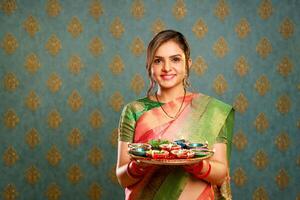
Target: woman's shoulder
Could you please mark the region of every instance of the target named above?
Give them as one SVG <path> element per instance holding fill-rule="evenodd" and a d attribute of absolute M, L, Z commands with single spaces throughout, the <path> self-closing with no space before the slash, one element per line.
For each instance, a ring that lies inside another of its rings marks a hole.
<path fill-rule="evenodd" d="M 127 103 L 127 105 L 126 103 L 123 109 L 125 109 L 123 110 L 128 109 L 134 111 L 141 111 L 145 109 L 150 105 L 151 106 L 153 104 L 157 104 L 157 102 L 153 101 L 149 98 L 146 96 L 147 97 L 143 97 L 132 101 Z"/>
<path fill-rule="evenodd" d="M 198 97 L 208 99 L 211 103 L 215 105 L 215 106 L 222 107 L 229 109 L 232 109 L 233 107 L 232 105 L 224 101 L 219 99 L 216 97 L 201 93 L 196 93 L 196 94 Z"/>

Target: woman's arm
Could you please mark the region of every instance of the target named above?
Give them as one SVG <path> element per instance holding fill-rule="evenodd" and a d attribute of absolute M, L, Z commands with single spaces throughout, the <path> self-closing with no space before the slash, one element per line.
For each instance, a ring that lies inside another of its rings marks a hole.
<path fill-rule="evenodd" d="M 125 188 L 126 187 L 132 185 L 136 183 L 140 180 L 139 178 L 135 178 L 129 175 L 127 171 L 128 165 L 130 161 L 130 158 L 127 152 L 128 150 L 128 144 L 127 142 L 119 141 L 118 144 L 118 152 L 117 161 L 116 174 L 119 182 L 121 186 Z"/>
<path fill-rule="evenodd" d="M 206 181 L 211 183 L 215 185 L 221 185 L 224 181 L 228 174 L 228 166 L 226 152 L 226 144 L 222 143 L 216 143 L 216 144 L 212 146 L 215 151 L 214 155 L 210 158 L 206 160 L 203 160 L 202 163 L 186 167 L 187 171 L 191 172 L 194 176 L 198 178 Z"/>

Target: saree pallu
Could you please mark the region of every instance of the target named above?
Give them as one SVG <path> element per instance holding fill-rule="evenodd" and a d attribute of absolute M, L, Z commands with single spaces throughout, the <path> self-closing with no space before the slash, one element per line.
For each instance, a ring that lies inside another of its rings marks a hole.
<path fill-rule="evenodd" d="M 159 103 L 149 100 L 137 101 L 127 105 L 124 109 L 121 117 L 119 129 L 119 140 L 129 142 L 147 142 L 152 139 L 165 139 L 172 141 L 179 139 L 184 139 L 193 142 L 207 142 L 210 148 L 216 143 L 223 143 L 227 144 L 227 159 L 230 160 L 231 144 L 233 128 L 234 112 L 233 108 L 229 105 L 211 97 L 201 94 L 192 94 L 184 97 L 180 97 L 173 101 L 163 104 L 164 110 L 169 113 L 177 103 L 179 106 L 184 99 L 182 109 L 176 119 L 168 118 L 161 108 Z M 144 200 L 149 199 L 161 200 L 162 199 L 179 199 L 181 194 L 189 182 L 193 177 L 182 169 L 182 167 L 174 166 L 164 166 L 157 169 L 153 169 L 137 183 L 125 189 L 126 199 L 131 199 L 135 200 L 142 199 Z M 229 172 L 228 177 L 221 187 L 213 186 L 215 193 L 215 199 L 231 199 L 229 180 Z"/>

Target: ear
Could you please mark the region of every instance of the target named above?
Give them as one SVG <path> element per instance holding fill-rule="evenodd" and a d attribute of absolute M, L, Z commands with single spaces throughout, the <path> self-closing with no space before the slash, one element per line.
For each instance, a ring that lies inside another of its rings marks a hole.
<path fill-rule="evenodd" d="M 188 60 L 188 64 L 189 70 L 191 68 L 192 64 L 192 59 L 190 57 Z"/>

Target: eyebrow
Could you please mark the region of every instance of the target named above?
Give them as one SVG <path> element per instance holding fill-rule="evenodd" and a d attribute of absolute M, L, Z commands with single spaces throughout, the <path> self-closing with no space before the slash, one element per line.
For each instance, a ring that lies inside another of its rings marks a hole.
<path fill-rule="evenodd" d="M 177 56 L 181 57 L 181 55 L 180 54 L 177 54 L 169 56 L 170 58 L 177 57 Z M 161 56 L 153 56 L 156 58 L 164 58 Z"/>

